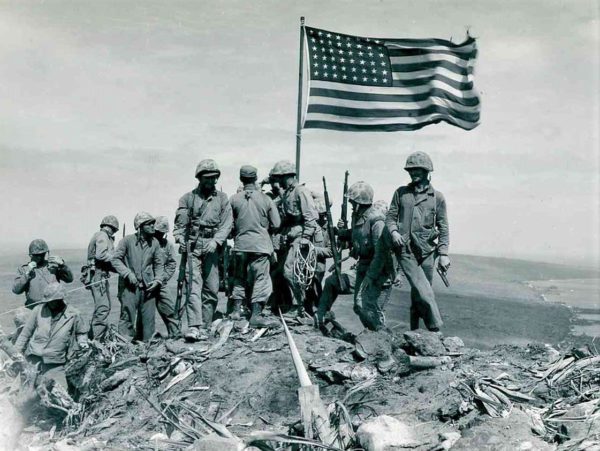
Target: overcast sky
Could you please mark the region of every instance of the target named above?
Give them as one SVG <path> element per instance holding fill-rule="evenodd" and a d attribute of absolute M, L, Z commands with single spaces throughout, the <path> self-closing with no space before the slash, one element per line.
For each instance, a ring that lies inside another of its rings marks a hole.
<path fill-rule="evenodd" d="M 236 191 L 239 166 L 248 163 L 256 165 L 262 177 L 278 159 L 294 159 L 298 60 L 299 16 L 306 15 L 308 25 L 349 34 L 377 37 L 444 38 L 462 42 L 467 28 L 478 40 L 479 54 L 474 81 L 482 99 L 482 122 L 478 128 L 469 132 L 442 123 L 416 132 L 350 133 L 310 129 L 303 133 L 302 177 L 310 187 L 319 188 L 321 176 L 327 176 L 338 215 L 343 173 L 348 168 L 352 181 L 364 180 L 373 184 L 378 199 L 390 200 L 394 189 L 408 180 L 402 166 L 408 153 L 422 149 L 432 156 L 435 167 L 432 183 L 445 194 L 449 205 L 451 252 L 529 258 L 564 263 L 599 264 L 599 3 L 595 1 L 301 1 L 161 1 L 32 2 L 4 0 L 0 2 L 0 179 L 2 231 L 0 245 L 4 251 L 24 251 L 31 238 L 44 237 L 52 248 L 84 248 L 103 215 L 114 214 L 132 230 L 133 215 L 141 210 L 173 217 L 179 196 L 194 187 L 194 168 L 201 158 L 215 158 L 222 167 L 221 187 L 229 194 Z"/>

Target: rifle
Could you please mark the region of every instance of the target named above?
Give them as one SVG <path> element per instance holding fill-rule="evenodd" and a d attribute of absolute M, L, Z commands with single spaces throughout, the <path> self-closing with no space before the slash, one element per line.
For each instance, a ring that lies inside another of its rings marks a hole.
<path fill-rule="evenodd" d="M 231 257 L 231 247 L 225 242 L 222 250 L 223 254 L 223 290 L 228 298 L 231 294 L 232 289 L 230 277 Z"/>
<path fill-rule="evenodd" d="M 183 295 L 183 288 L 186 277 L 186 269 L 189 273 L 189 278 L 186 293 L 186 304 L 189 303 L 192 282 L 191 278 L 193 273 L 192 260 L 190 257 L 191 251 L 190 234 L 192 225 L 193 209 L 193 205 L 192 208 L 188 209 L 188 219 L 184 234 L 185 249 L 181 252 L 181 256 L 177 284 L 177 289 L 175 309 L 179 323 L 181 323 L 182 310 L 181 306 L 181 302 Z"/>
<path fill-rule="evenodd" d="M 341 206 L 341 215 L 340 219 L 342 220 L 344 229 L 348 229 L 348 199 L 347 195 L 348 191 L 348 183 L 349 171 L 345 171 L 345 174 L 343 190 L 343 200 Z M 340 252 L 347 247 L 347 243 L 345 240 L 341 240 L 338 236 L 337 242 L 337 246 Z"/>
<path fill-rule="evenodd" d="M 343 293 L 347 288 L 345 280 L 342 276 L 341 267 L 341 261 L 340 256 L 337 249 L 335 245 L 335 234 L 332 222 L 332 218 L 329 197 L 325 177 L 323 177 L 323 182 L 325 203 L 327 216 L 327 230 L 331 245 L 332 249 L 332 253 L 334 261 L 334 267 L 335 273 L 339 283 L 340 288 Z"/>

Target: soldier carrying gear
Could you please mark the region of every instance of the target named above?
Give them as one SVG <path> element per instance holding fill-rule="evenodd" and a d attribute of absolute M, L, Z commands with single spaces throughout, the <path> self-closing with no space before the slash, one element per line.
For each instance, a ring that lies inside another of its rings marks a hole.
<path fill-rule="evenodd" d="M 195 173 L 199 183 L 197 187 L 180 198 L 176 214 L 173 234 L 182 252 L 189 243 L 191 254 L 191 262 L 192 274 L 187 273 L 187 286 L 190 291 L 189 301 L 184 305 L 189 328 L 184 337 L 192 342 L 206 337 L 206 329 L 212 324 L 218 301 L 219 279 L 219 249 L 227 239 L 232 229 L 233 219 L 230 203 L 226 194 L 216 190 L 216 184 L 221 172 L 214 160 L 206 159 L 199 162 Z M 189 242 L 186 242 L 186 230 L 189 225 Z"/>
<path fill-rule="evenodd" d="M 134 225 L 137 231 L 135 234 L 127 235 L 119 242 L 111 260 L 112 265 L 123 280 L 123 290 L 121 296 L 121 311 L 119 323 L 119 333 L 136 340 L 149 341 L 155 333 L 155 302 L 164 277 L 164 255 L 157 240 L 154 236 L 155 230 L 155 218 L 147 212 L 140 212 L 135 216 Z"/>
<path fill-rule="evenodd" d="M 179 323 L 175 306 L 175 301 L 167 287 L 169 281 L 175 272 L 177 265 L 175 254 L 176 253 L 174 245 L 168 241 L 167 236 L 169 229 L 169 224 L 167 216 L 157 216 L 155 224 L 155 237 L 158 241 L 163 254 L 164 264 L 164 273 L 157 299 L 156 307 L 166 326 L 169 338 L 177 338 L 181 335 L 179 327 Z"/>
<path fill-rule="evenodd" d="M 448 256 L 449 232 L 445 198 L 442 193 L 434 189 L 430 182 L 430 174 L 433 170 L 433 165 L 429 156 L 423 152 L 415 152 L 407 158 L 405 168 L 411 179 L 411 183 L 396 190 L 386 217 L 386 226 L 390 233 L 389 245 L 397 257 L 411 288 L 410 326 L 412 330 L 419 328 L 419 320 L 423 319 L 426 327 L 432 331 L 437 331 L 443 324 L 431 285 L 436 256 L 439 256 L 438 267 L 445 272 L 451 264 Z"/>
<path fill-rule="evenodd" d="M 103 218 L 100 224 L 100 230 L 94 233 L 88 245 L 87 254 L 87 266 L 82 268 L 82 272 L 87 271 L 88 276 L 87 278 L 94 302 L 94 311 L 92 317 L 90 333 L 90 337 L 100 341 L 104 339 L 108 326 L 108 319 L 111 309 L 110 285 L 108 280 L 110 273 L 115 271 L 111 263 L 114 250 L 114 236 L 119 229 L 119 222 L 115 216 L 110 215 Z"/>
<path fill-rule="evenodd" d="M 342 291 L 338 278 L 333 274 L 326 279 L 320 300 L 317 316 L 317 324 L 321 327 L 338 295 L 354 293 L 354 310 L 362 320 L 362 312 L 358 304 L 356 296 L 372 262 L 376 246 L 383 234 L 385 215 L 378 209 L 372 206 L 374 193 L 373 188 L 365 182 L 359 181 L 350 186 L 347 196 L 352 207 L 351 229 L 344 229 L 342 222 L 338 223 L 338 233 L 340 240 L 349 242 L 350 256 L 357 260 L 354 270 L 344 271 L 342 275 L 347 289 Z"/>
<path fill-rule="evenodd" d="M 243 185 L 243 190 L 230 198 L 234 221 L 234 284 L 232 298 L 234 305 L 231 319 L 241 319 L 242 305 L 246 298 L 246 292 L 250 292 L 251 311 L 250 326 L 256 328 L 275 327 L 280 323 L 266 320 L 262 315 L 263 309 L 273 290 L 270 274 L 270 259 L 274 251 L 271 238 L 269 233 L 279 228 L 281 224 L 280 217 L 275 204 L 272 199 L 258 189 L 256 185 L 257 175 L 257 169 L 251 166 L 242 166 L 240 170 L 240 180 Z"/>
<path fill-rule="evenodd" d="M 307 242 L 313 242 L 315 234 L 318 229 L 318 215 L 311 192 L 303 184 L 299 184 L 296 175 L 296 169 L 294 164 L 285 160 L 276 163 L 272 171 L 272 175 L 285 191 L 283 192 L 281 205 L 282 215 L 282 227 L 281 234 L 284 253 L 283 274 L 291 290 L 293 308 L 291 313 L 298 318 L 304 318 L 304 307 L 305 293 L 304 289 L 294 275 L 294 269 L 297 251 Z"/>
<path fill-rule="evenodd" d="M 74 345 L 79 349 L 88 349 L 87 325 L 77 310 L 66 304 L 64 300 L 67 294 L 65 288 L 58 282 L 51 282 L 44 289 L 42 303 L 36 306 L 29 316 L 20 335 L 17 339 L 15 345 L 16 350 L 25 356 L 30 363 L 37 364 L 40 374 L 61 384 L 64 388 L 68 389 L 65 372 L 65 365 L 75 350 Z"/>
<path fill-rule="evenodd" d="M 18 268 L 16 277 L 14 281 L 12 289 L 13 293 L 18 294 L 25 293 L 26 299 L 25 306 L 31 310 L 37 302 L 42 301 L 45 288 L 49 283 L 63 281 L 70 284 L 73 280 L 73 275 L 70 268 L 66 265 L 63 259 L 57 256 L 53 256 L 46 258 L 49 253 L 49 249 L 45 241 L 41 239 L 34 239 L 29 246 L 29 250 L 30 262 Z"/>

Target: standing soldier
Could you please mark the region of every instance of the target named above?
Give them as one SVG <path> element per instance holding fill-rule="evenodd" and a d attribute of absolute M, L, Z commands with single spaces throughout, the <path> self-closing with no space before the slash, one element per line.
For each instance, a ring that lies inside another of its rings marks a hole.
<path fill-rule="evenodd" d="M 175 272 L 177 265 L 175 257 L 175 246 L 166 238 L 169 231 L 169 224 L 167 216 L 157 216 L 155 226 L 155 236 L 159 243 L 164 259 L 164 272 L 161 286 L 158 294 L 156 307 L 166 326 L 169 338 L 176 338 L 180 337 L 179 323 L 175 306 L 175 301 L 167 287 L 169 281 Z"/>
<path fill-rule="evenodd" d="M 242 166 L 240 170 L 240 179 L 243 184 L 243 190 L 231 197 L 231 202 L 234 221 L 234 284 L 232 297 L 234 304 L 233 319 L 240 319 L 243 303 L 246 298 L 246 291 L 250 291 L 251 307 L 250 327 L 272 327 L 274 323 L 266 320 L 260 315 L 273 290 L 270 274 L 270 258 L 274 251 L 269 232 L 279 228 L 281 224 L 280 217 L 275 204 L 272 199 L 258 189 L 256 184 L 257 176 L 257 169 L 251 166 Z"/>
<path fill-rule="evenodd" d="M 125 236 L 119 243 L 111 261 L 112 265 L 122 278 L 124 283 L 121 302 L 121 312 L 119 324 L 119 333 L 137 340 L 149 341 L 153 336 L 155 329 L 155 316 L 157 291 L 161 287 L 164 274 L 164 258 L 158 242 L 154 236 L 155 230 L 155 220 L 149 213 L 141 212 L 134 217 L 134 226 L 137 233 Z"/>
<path fill-rule="evenodd" d="M 219 276 L 218 266 L 219 256 L 218 250 L 229 236 L 233 223 L 232 210 L 226 194 L 216 190 L 216 184 L 221 172 L 213 159 L 205 159 L 198 164 L 195 173 L 199 183 L 197 188 L 181 196 L 175 218 L 175 224 L 173 234 L 182 251 L 187 247 L 186 238 L 188 236 L 191 253 L 188 257 L 192 259 L 192 276 L 187 274 L 189 291 L 191 285 L 189 301 L 185 306 L 188 325 L 188 330 L 185 335 L 186 340 L 195 341 L 206 337 L 205 331 L 212 323 L 218 302 Z"/>
<path fill-rule="evenodd" d="M 50 283 L 63 281 L 70 284 L 73 280 L 73 274 L 62 258 L 57 256 L 52 256 L 48 258 L 49 250 L 45 241 L 41 239 L 34 239 L 29 246 L 29 254 L 31 261 L 27 264 L 20 267 L 15 278 L 12 289 L 13 293 L 18 294 L 25 292 L 26 301 L 25 306 L 29 309 L 33 309 L 37 303 L 42 302 L 45 288 Z"/>
<path fill-rule="evenodd" d="M 445 199 L 442 193 L 434 189 L 430 182 L 430 174 L 433 170 L 433 165 L 429 156 L 423 152 L 414 152 L 406 160 L 405 169 L 410 175 L 411 183 L 396 190 L 386 217 L 386 225 L 391 234 L 391 245 L 411 287 L 410 327 L 412 331 L 419 327 L 419 320 L 423 318 L 426 328 L 432 331 L 438 331 L 443 324 L 431 284 L 436 255 L 439 255 L 438 265 L 444 272 L 450 267 L 450 260 L 448 256 L 449 238 L 449 230 Z"/>
<path fill-rule="evenodd" d="M 99 340 L 103 340 L 105 336 L 108 326 L 108 319 L 111 309 L 111 300 L 109 288 L 109 273 L 115 271 L 111 263 L 114 250 L 114 235 L 119 229 L 119 222 L 115 216 L 110 215 L 103 218 L 100 225 L 100 230 L 95 233 L 91 239 L 87 249 L 88 275 L 87 279 L 90 283 L 90 288 L 94 302 L 94 310 L 91 322 L 90 337 Z"/>
<path fill-rule="evenodd" d="M 298 253 L 305 244 L 312 243 L 318 227 L 317 221 L 318 215 L 312 195 L 309 189 L 297 182 L 295 165 L 289 161 L 283 160 L 275 164 L 272 171 L 273 176 L 283 189 L 281 208 L 283 212 L 281 237 L 283 246 L 285 250 L 285 259 L 283 265 L 283 273 L 292 295 L 293 310 L 291 314 L 299 318 L 303 318 L 305 314 L 304 310 L 305 288 L 299 282 L 294 273 L 294 268 Z"/>
<path fill-rule="evenodd" d="M 319 302 L 319 307 L 317 316 L 318 324 L 322 326 L 325 316 L 330 310 L 338 295 L 354 293 L 354 311 L 361 316 L 356 296 L 373 260 L 376 246 L 383 234 L 385 215 L 380 209 L 373 206 L 373 200 L 374 192 L 372 187 L 363 181 L 359 181 L 350 186 L 347 196 L 352 207 L 351 229 L 344 229 L 341 220 L 338 226 L 338 235 L 340 240 L 350 242 L 350 256 L 357 260 L 355 270 L 345 271 L 341 274 L 344 280 L 345 290 L 341 289 L 339 281 L 335 274 L 330 275 L 325 281 L 323 292 Z"/>

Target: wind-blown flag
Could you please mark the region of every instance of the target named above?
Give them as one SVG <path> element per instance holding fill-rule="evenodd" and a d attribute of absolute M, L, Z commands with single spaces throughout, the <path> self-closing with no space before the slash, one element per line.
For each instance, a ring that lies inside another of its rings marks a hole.
<path fill-rule="evenodd" d="M 359 37 L 306 27 L 306 40 L 309 55 L 308 68 L 310 75 L 308 105 L 303 127 L 351 131 L 410 131 L 443 121 L 467 130 L 473 129 L 478 125 L 480 117 L 480 101 L 473 85 L 473 70 L 477 52 L 475 39 L 469 36 L 461 45 L 439 39 L 384 39 Z"/>

